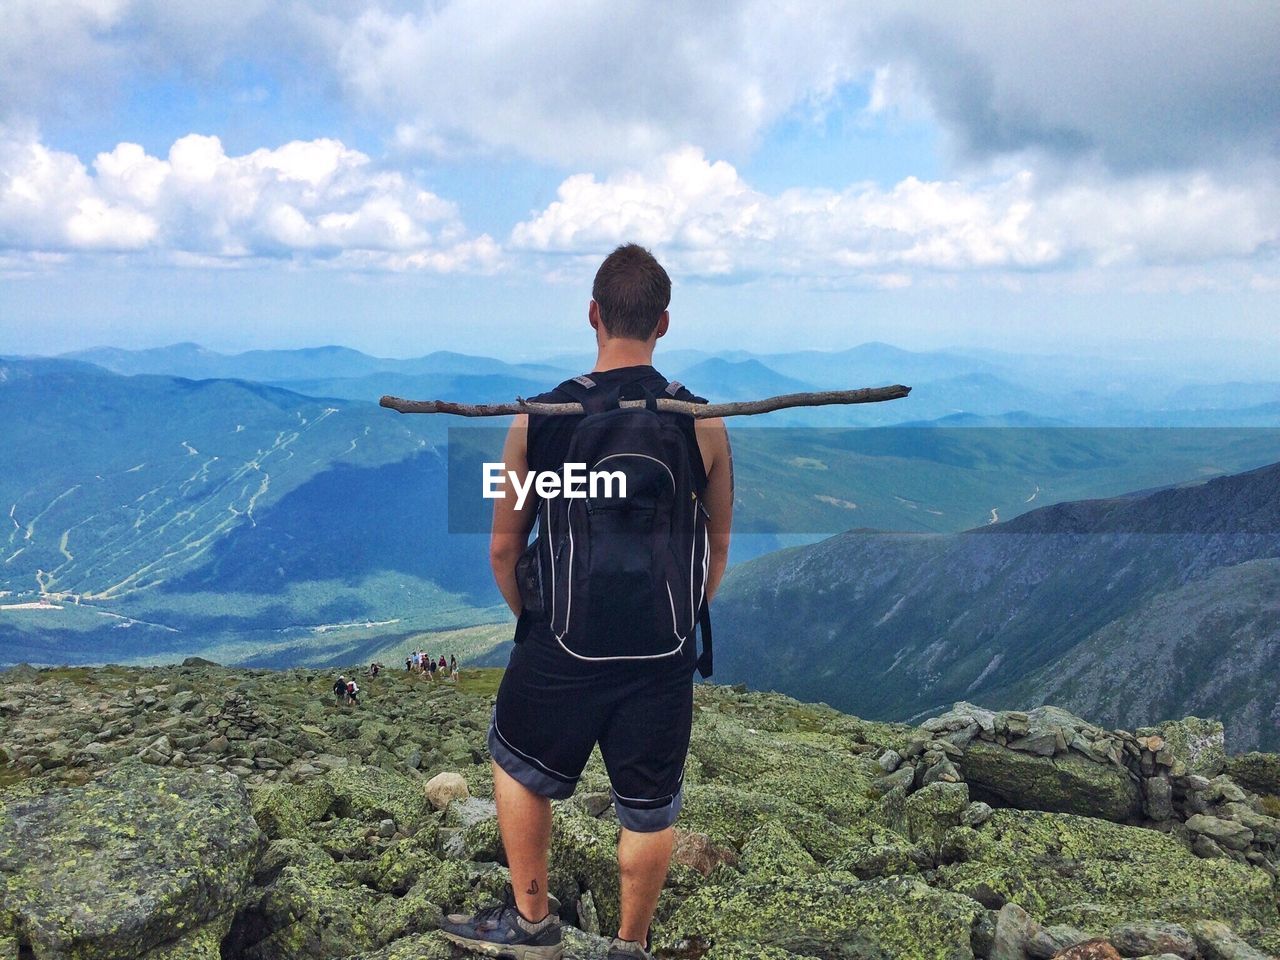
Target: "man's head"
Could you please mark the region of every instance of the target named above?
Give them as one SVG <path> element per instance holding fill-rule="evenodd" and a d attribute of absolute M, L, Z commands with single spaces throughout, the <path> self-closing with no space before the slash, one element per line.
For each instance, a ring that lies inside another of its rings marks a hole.
<path fill-rule="evenodd" d="M 596 314 L 608 337 L 646 341 L 665 332 L 666 313 L 671 297 L 671 282 L 667 273 L 648 250 L 636 244 L 625 244 L 617 248 L 604 260 L 595 277 L 592 292 Z"/>

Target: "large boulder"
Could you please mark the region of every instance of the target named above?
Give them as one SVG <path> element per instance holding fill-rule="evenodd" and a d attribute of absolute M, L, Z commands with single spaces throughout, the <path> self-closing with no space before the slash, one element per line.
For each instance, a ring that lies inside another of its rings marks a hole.
<path fill-rule="evenodd" d="M 0 929 L 11 927 L 19 944 L 31 947 L 36 957 L 74 957 L 83 960 L 217 955 L 218 944 L 249 887 L 262 838 L 244 789 L 234 776 L 127 763 L 85 786 L 50 789 L 38 795 L 12 798 L 0 808 L 0 877 L 4 884 L 0 910 Z"/>
<path fill-rule="evenodd" d="M 1119 822 L 1131 820 L 1141 813 L 1141 792 L 1137 781 L 1127 768 L 1111 762 L 1099 762 L 1074 751 L 1045 756 L 1005 747 L 977 738 L 967 746 L 962 766 L 973 798 L 991 802 L 995 805 L 1096 817 Z"/>
<path fill-rule="evenodd" d="M 1234 780 L 1244 787 L 1257 793 L 1280 797 L 1280 754 L 1253 752 L 1228 758 L 1225 763 L 1225 771 Z"/>

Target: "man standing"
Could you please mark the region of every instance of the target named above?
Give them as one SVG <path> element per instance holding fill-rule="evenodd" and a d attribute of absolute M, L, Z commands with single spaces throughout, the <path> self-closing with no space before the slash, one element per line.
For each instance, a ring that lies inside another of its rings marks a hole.
<path fill-rule="evenodd" d="M 574 654 L 544 616 L 525 611 L 515 570 L 542 502 L 531 496 L 518 510 L 514 494 L 495 499 L 490 554 L 495 581 L 518 620 L 516 643 L 497 695 L 489 734 L 499 826 L 512 880 L 504 900 L 469 916 L 450 914 L 441 928 L 450 939 L 479 952 L 531 960 L 557 960 L 563 953 L 560 924 L 547 890 L 547 862 L 552 820 L 550 800 L 570 797 L 597 741 L 611 781 L 614 806 L 621 827 L 618 846 L 622 921 L 609 953 L 610 960 L 648 958 L 650 923 L 667 873 L 683 791 L 683 771 L 692 723 L 692 675 L 698 659 L 691 628 L 672 654 L 653 657 L 587 657 Z M 587 316 L 599 350 L 593 370 L 576 379 L 604 392 L 631 387 L 688 400 L 694 396 L 677 384 L 671 384 L 651 365 L 655 344 L 669 327 L 670 278 L 646 249 L 630 243 L 608 255 L 596 275 Z M 727 430 L 720 419 L 684 420 L 682 425 L 706 515 L 705 598 L 711 600 L 727 563 L 733 498 L 732 462 Z M 580 416 L 520 416 L 514 418 L 503 448 L 504 467 L 523 483 L 530 471 L 562 470 Z M 576 399 L 563 385 L 531 400 L 561 404 Z M 631 598 L 614 596 L 605 602 L 629 603 Z"/>

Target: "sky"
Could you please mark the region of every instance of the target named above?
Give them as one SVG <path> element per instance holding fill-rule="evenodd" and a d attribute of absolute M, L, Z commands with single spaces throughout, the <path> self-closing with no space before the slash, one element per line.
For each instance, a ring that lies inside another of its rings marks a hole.
<path fill-rule="evenodd" d="M 192 340 L 221 351 L 338 343 L 386 357 L 448 349 L 520 359 L 591 346 L 585 314 L 595 267 L 620 242 L 649 246 L 673 275 L 671 346 L 710 349 L 839 349 L 874 339 L 913 349 L 1116 352 L 1154 341 L 1194 366 L 1208 355 L 1252 360 L 1280 349 L 1280 5 L 1271 2 L 970 2 L 955 4 L 830 0 L 707 2 L 423 0 L 0 0 L 0 353 L 54 353 L 100 345 L 140 348 Z"/>

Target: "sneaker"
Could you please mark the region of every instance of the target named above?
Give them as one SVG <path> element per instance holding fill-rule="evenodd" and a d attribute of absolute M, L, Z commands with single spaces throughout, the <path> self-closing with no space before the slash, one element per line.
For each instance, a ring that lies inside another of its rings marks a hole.
<path fill-rule="evenodd" d="M 512 891 L 508 884 L 501 901 L 484 908 L 473 915 L 448 914 L 441 925 L 441 931 L 450 940 L 471 951 L 506 960 L 560 960 L 563 954 L 561 923 L 557 913 L 560 904 L 550 896 L 548 916 L 535 923 L 528 921 L 518 912 Z"/>
<path fill-rule="evenodd" d="M 624 940 L 615 936 L 612 941 L 607 956 L 607 960 L 654 960 L 653 956 L 647 951 L 646 946 L 638 941 Z"/>

